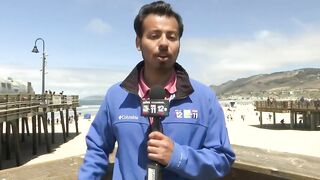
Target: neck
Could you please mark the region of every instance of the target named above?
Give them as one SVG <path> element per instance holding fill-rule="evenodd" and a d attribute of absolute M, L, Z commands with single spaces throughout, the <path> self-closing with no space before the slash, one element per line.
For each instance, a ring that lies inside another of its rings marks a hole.
<path fill-rule="evenodd" d="M 173 69 L 166 71 L 151 71 L 147 69 L 144 69 L 143 73 L 144 79 L 146 83 L 150 88 L 154 86 L 155 85 L 159 85 L 163 87 L 166 85 L 170 78 L 174 70 L 175 69 Z"/>

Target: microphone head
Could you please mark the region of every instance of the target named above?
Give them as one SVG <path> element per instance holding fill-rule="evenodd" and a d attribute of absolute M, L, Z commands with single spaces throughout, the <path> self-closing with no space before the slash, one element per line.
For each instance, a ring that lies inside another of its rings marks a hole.
<path fill-rule="evenodd" d="M 150 99 L 164 99 L 166 95 L 165 89 L 159 85 L 157 85 L 153 86 L 150 90 L 149 95 Z"/>

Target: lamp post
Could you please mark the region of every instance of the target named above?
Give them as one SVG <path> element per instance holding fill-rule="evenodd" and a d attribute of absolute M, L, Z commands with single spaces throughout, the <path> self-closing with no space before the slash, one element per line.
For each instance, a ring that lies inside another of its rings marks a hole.
<path fill-rule="evenodd" d="M 39 53 L 39 51 L 36 45 L 38 40 L 41 40 L 43 45 L 42 63 L 42 95 L 44 95 L 45 91 L 45 63 L 46 59 L 45 52 L 45 42 L 42 38 L 38 38 L 35 40 L 35 44 L 33 49 L 32 50 L 33 53 Z M 43 99 L 44 101 L 44 98 Z"/>

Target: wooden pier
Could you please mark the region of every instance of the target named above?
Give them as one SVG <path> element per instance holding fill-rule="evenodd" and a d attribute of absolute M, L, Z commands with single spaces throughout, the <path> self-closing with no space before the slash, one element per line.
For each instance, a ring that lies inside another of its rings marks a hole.
<path fill-rule="evenodd" d="M 301 100 L 293 101 L 272 101 L 266 100 L 268 101 L 255 101 L 254 106 L 255 104 L 255 111 L 259 111 L 260 113 L 259 117 L 260 125 L 261 127 L 263 123 L 263 119 L 262 112 L 268 112 L 273 113 L 273 124 L 276 124 L 276 113 L 290 113 L 290 128 L 292 129 L 303 126 L 301 127 L 307 128 L 311 130 L 315 130 L 318 128 L 316 127 L 320 125 L 320 100 L 310 100 L 299 101 Z M 298 121 L 297 115 L 302 114 L 302 118 Z"/>
<path fill-rule="evenodd" d="M 76 132 L 78 135 L 78 119 L 77 108 L 79 105 L 79 96 L 75 95 L 53 95 L 47 94 L 43 95 L 37 94 L 0 94 L 0 170 L 2 166 L 1 162 L 3 155 L 2 149 L 5 149 L 7 159 L 10 159 L 11 145 L 12 143 L 14 146 L 14 150 L 16 158 L 16 164 L 17 166 L 21 165 L 21 159 L 20 138 L 23 143 L 25 139 L 25 131 L 29 136 L 29 119 L 32 119 L 32 133 L 33 155 L 37 154 L 37 148 L 41 141 L 42 134 L 44 135 L 47 152 L 51 152 L 50 144 L 55 142 L 55 132 L 54 125 L 55 117 L 55 112 L 59 112 L 63 135 L 64 143 L 69 135 L 69 109 L 73 110 Z M 50 143 L 48 131 L 48 123 L 51 124 L 51 143 Z M 3 134 L 3 127 L 4 123 L 6 126 L 5 134 Z M 41 126 L 43 126 L 44 133 L 41 132 Z M 11 142 L 10 137 L 12 132 L 12 138 L 13 142 Z M 19 130 L 19 125 L 21 122 L 21 130 Z M 49 122 L 48 114 L 49 114 L 51 123 Z M 65 110 L 65 116 L 63 115 Z"/>

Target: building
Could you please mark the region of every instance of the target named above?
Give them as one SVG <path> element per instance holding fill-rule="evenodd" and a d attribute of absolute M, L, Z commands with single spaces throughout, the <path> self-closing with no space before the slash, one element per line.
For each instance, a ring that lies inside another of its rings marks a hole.
<path fill-rule="evenodd" d="M 14 78 L 8 77 L 7 79 L 3 78 L 0 77 L 0 94 L 4 94 L 19 93 L 34 93 L 33 86 L 32 88 L 31 82 L 27 82 L 25 83 L 20 81 L 14 80 L 12 79 Z"/>

